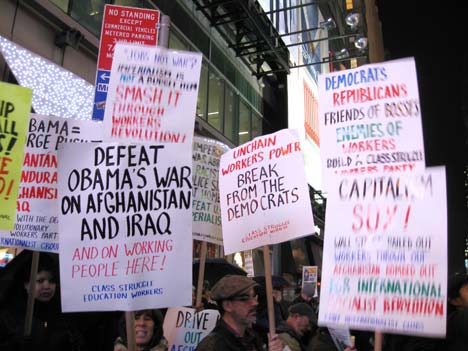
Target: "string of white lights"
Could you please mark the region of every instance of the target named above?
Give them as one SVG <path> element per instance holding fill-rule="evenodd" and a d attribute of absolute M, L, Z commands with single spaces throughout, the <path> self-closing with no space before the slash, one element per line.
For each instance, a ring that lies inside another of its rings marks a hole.
<path fill-rule="evenodd" d="M 0 50 L 17 81 L 22 86 L 33 89 L 32 106 L 35 112 L 39 114 L 80 119 L 91 119 L 92 113 L 94 93 L 94 86 L 83 79 L 50 61 L 0 36 Z"/>

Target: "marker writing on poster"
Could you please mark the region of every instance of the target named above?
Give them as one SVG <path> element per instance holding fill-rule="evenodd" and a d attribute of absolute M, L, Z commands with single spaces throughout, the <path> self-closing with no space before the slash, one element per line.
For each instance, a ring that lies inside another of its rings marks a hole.
<path fill-rule="evenodd" d="M 189 209 L 191 202 L 191 170 L 189 166 L 171 167 L 160 169 L 158 165 L 158 154 L 164 151 L 164 145 L 125 145 L 102 147 L 95 147 L 93 167 L 80 169 L 73 169 L 69 174 L 67 182 L 68 190 L 73 194 L 62 197 L 61 210 L 63 214 L 86 213 L 86 217 L 82 219 L 81 236 L 82 241 L 86 240 L 115 239 L 122 230 L 127 237 L 155 235 L 171 235 L 171 218 L 166 209 Z M 155 188 L 147 189 L 148 179 L 154 180 Z M 118 218 L 125 214 L 124 227 Z M 94 214 L 99 217 L 94 218 L 89 214 Z"/>
<path fill-rule="evenodd" d="M 11 101 L 1 100 L 0 103 L 0 198 L 7 200 L 10 198 L 11 192 L 15 183 L 15 179 L 7 180 L 10 173 L 9 164 L 14 160 L 8 155 L 10 155 L 18 139 L 18 133 L 16 123 L 10 116 L 15 110 L 15 106 Z"/>

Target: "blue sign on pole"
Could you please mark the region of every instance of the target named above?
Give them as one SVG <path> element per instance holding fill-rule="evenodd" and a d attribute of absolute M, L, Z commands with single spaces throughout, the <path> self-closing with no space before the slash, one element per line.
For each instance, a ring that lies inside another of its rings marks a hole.
<path fill-rule="evenodd" d="M 109 85 L 110 75 L 110 71 L 106 70 L 98 70 L 97 72 L 95 90 L 95 95 L 93 109 L 93 120 L 98 120 L 102 121 L 104 119 L 104 115 L 106 99 Z"/>

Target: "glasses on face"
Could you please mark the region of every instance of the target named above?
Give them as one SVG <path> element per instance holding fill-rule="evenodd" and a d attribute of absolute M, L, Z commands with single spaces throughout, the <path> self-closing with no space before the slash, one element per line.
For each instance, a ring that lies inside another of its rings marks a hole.
<path fill-rule="evenodd" d="M 231 300 L 236 301 L 247 302 L 252 300 L 256 300 L 257 302 L 258 296 L 259 295 L 254 295 L 244 294 L 246 295 L 242 295 L 236 296 L 231 298 Z"/>

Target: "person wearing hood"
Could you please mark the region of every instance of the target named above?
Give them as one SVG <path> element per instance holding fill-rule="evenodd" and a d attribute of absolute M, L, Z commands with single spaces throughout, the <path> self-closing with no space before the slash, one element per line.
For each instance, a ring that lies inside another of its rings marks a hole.
<path fill-rule="evenodd" d="M 136 351 L 164 351 L 168 350 L 168 344 L 163 335 L 163 314 L 158 310 L 142 310 L 134 312 L 135 320 L 135 329 Z M 127 341 L 125 329 L 125 318 L 122 318 L 120 326 L 122 336 L 117 339 L 114 346 L 114 351 L 127 351 Z"/>
<path fill-rule="evenodd" d="M 22 265 L 17 271 L 8 295 L 3 296 L 0 305 L 0 350 L 7 351 L 27 350 L 44 351 L 66 350 L 77 351 L 83 350 L 84 341 L 81 335 L 68 318 L 62 314 L 60 304 L 59 282 L 58 265 L 52 254 L 41 253 L 40 256 L 34 291 L 30 292 L 30 278 L 31 256 L 26 253 L 22 256 L 27 256 Z M 25 319 L 28 295 L 33 294 L 35 299 L 32 320 L 31 336 L 24 336 Z M 6 284 L 2 277 L 2 284 Z"/>

